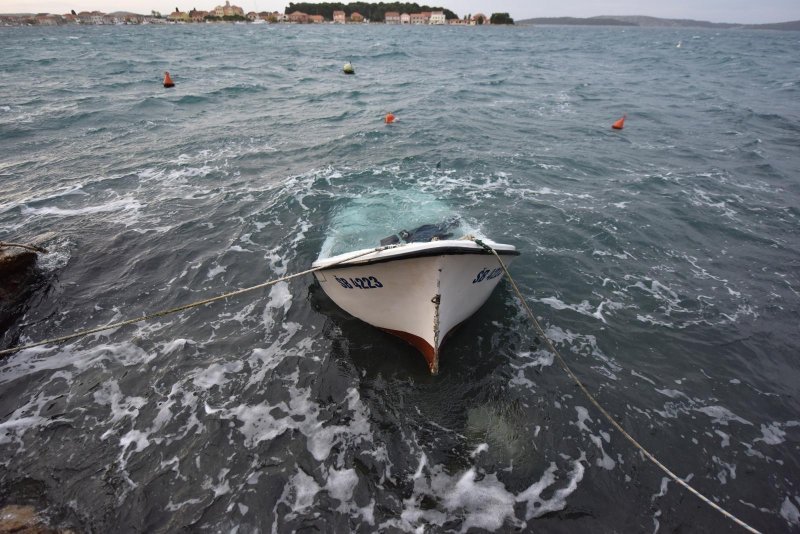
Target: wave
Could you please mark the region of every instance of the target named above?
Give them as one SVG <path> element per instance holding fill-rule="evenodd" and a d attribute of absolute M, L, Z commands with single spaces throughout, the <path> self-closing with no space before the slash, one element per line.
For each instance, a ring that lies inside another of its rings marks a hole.
<path fill-rule="evenodd" d="M 144 207 L 138 201 L 130 199 L 119 199 L 102 204 L 77 208 L 39 207 L 22 206 L 22 215 L 45 216 L 60 216 L 64 217 L 73 216 L 95 214 L 99 213 L 128 211 L 132 210 L 136 211 Z"/>

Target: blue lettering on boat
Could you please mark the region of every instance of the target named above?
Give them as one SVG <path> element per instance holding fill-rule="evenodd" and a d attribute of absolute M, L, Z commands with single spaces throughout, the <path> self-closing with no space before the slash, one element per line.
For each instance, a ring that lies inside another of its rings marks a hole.
<path fill-rule="evenodd" d="M 502 268 L 495 268 L 493 271 L 487 268 L 483 268 L 475 277 L 472 282 L 473 284 L 481 282 L 485 280 L 489 280 L 497 277 L 501 275 L 503 271 Z"/>
<path fill-rule="evenodd" d="M 382 283 L 374 276 L 369 276 L 367 277 L 344 278 L 334 277 L 337 282 L 344 288 L 349 289 L 376 289 L 384 287 Z"/>

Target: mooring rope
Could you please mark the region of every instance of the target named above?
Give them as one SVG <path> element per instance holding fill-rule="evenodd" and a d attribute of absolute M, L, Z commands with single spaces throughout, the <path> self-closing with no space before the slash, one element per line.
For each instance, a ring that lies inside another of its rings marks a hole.
<path fill-rule="evenodd" d="M 548 347 L 557 358 L 561 366 L 588 399 L 606 419 L 616 429 L 636 448 L 664 472 L 670 478 L 726 517 L 748 531 L 756 534 L 760 534 L 759 531 L 735 516 L 712 501 L 675 474 L 662 463 L 623 428 L 603 407 L 588 390 L 567 364 L 566 361 L 550 340 L 540 325 L 504 263 L 494 248 L 475 238 L 474 242 L 486 250 L 491 252 L 496 257 L 519 299 L 526 311 L 539 335 L 544 339 Z"/>
<path fill-rule="evenodd" d="M 24 350 L 44 345 L 61 343 L 95 333 L 141 322 L 175 313 L 208 304 L 253 291 L 308 274 L 365 256 L 385 249 L 388 247 L 377 247 L 367 251 L 343 258 L 335 262 L 272 280 L 253 286 L 229 292 L 221 295 L 149 314 L 139 317 L 122 321 L 107 325 L 81 331 L 71 334 L 24 345 L 2 350 L 0 350 L 0 356 L 11 354 Z"/>

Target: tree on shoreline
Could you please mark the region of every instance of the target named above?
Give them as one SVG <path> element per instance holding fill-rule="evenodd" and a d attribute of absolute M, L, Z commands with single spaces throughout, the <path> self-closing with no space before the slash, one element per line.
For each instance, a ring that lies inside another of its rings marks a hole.
<path fill-rule="evenodd" d="M 502 13 L 493 13 L 490 18 L 490 24 L 495 25 L 500 25 L 504 24 L 509 25 L 513 25 L 514 21 L 507 12 Z"/>
<path fill-rule="evenodd" d="M 223 21 L 228 22 L 245 21 L 249 21 L 246 17 L 239 15 L 227 15 L 220 17 L 213 15 L 205 15 L 204 20 L 215 22 Z"/>

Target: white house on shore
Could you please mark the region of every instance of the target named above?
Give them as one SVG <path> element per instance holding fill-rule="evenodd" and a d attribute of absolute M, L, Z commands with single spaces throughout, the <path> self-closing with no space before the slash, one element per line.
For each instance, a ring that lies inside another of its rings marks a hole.
<path fill-rule="evenodd" d="M 385 24 L 419 24 L 442 25 L 447 24 L 446 16 L 442 10 L 437 12 L 404 13 L 392 12 L 385 12 Z"/>
<path fill-rule="evenodd" d="M 430 14 L 429 24 L 434 25 L 442 25 L 446 24 L 446 17 L 443 11 L 434 11 Z"/>

